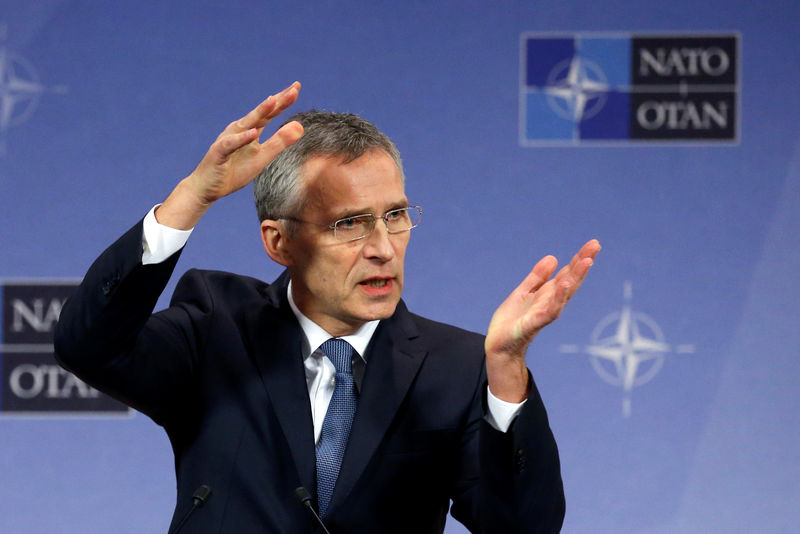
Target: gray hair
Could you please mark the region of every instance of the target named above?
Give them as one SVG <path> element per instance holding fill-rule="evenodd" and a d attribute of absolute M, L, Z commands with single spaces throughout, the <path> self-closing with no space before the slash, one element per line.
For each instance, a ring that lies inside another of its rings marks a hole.
<path fill-rule="evenodd" d="M 394 161 L 404 181 L 403 167 L 399 152 L 392 141 L 372 124 L 366 120 L 353 114 L 311 110 L 293 115 L 286 122 L 299 121 L 304 129 L 304 133 L 298 141 L 283 151 L 254 179 L 254 194 L 259 220 L 276 219 L 299 216 L 304 205 L 304 200 L 301 169 L 305 162 L 316 156 L 343 156 L 345 163 L 350 163 L 372 149 L 384 150 Z"/>

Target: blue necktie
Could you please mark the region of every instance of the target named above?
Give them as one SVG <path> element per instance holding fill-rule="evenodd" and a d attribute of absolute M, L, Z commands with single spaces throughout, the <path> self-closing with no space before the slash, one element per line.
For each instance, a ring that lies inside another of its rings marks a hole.
<path fill-rule="evenodd" d="M 338 476 L 358 402 L 352 370 L 353 347 L 342 339 L 329 339 L 319 347 L 335 366 L 336 370 L 334 391 L 322 427 L 321 436 L 316 447 L 317 481 L 318 504 L 321 517 L 326 517 L 329 505 Z"/>

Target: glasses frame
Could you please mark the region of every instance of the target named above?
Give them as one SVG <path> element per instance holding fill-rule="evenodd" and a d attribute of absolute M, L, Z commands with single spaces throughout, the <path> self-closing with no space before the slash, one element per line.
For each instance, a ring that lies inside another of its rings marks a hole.
<path fill-rule="evenodd" d="M 369 237 L 374 230 L 378 219 L 383 220 L 389 234 L 398 234 L 408 231 L 420 225 L 423 211 L 421 206 L 416 205 L 412 205 L 401 208 L 395 208 L 386 212 L 380 216 L 369 213 L 359 214 L 341 218 L 335 221 L 331 224 L 325 224 L 308 221 L 293 217 L 280 217 L 283 219 L 327 228 L 333 231 L 337 241 L 344 243 L 356 241 Z M 343 222 L 348 220 L 367 216 L 371 217 L 372 221 L 370 229 L 366 234 L 353 238 L 342 239 L 338 232 L 338 225 Z M 404 211 L 409 212 L 413 209 L 417 210 L 419 219 L 416 223 L 406 229 L 394 231 L 390 230 L 387 218 L 392 212 Z"/>

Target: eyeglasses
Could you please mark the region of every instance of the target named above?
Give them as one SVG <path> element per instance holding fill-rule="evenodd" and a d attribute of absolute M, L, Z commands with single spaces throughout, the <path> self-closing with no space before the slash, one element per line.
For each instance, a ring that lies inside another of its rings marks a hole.
<path fill-rule="evenodd" d="M 382 217 L 371 214 L 362 214 L 340 219 L 329 225 L 320 224 L 291 217 L 283 217 L 284 219 L 326 227 L 334 231 L 334 236 L 338 241 L 345 242 L 353 241 L 365 238 L 371 234 L 378 219 L 382 219 L 386 225 L 388 233 L 393 234 L 409 231 L 421 223 L 422 208 L 418 206 L 410 206 L 387 211 Z"/>

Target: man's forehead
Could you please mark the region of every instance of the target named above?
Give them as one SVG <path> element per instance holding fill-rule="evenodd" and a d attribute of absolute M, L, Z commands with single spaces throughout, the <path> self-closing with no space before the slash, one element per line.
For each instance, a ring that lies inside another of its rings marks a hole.
<path fill-rule="evenodd" d="M 375 149 L 349 162 L 346 155 L 324 155 L 311 157 L 304 163 L 301 177 L 307 198 L 311 200 L 320 199 L 333 200 L 348 196 L 359 197 L 376 197 L 381 192 L 385 196 L 404 196 L 404 185 L 401 173 L 391 156 L 383 150 Z"/>
<path fill-rule="evenodd" d="M 400 169 L 397 168 L 397 164 L 390 154 L 381 148 L 372 148 L 357 155 L 349 153 L 330 153 L 312 154 L 307 157 L 302 166 L 303 173 L 304 177 L 322 167 L 343 167 L 354 166 L 367 160 L 374 162 L 390 160 L 393 164 L 394 168 L 400 173 Z"/>
<path fill-rule="evenodd" d="M 375 169 L 370 166 L 361 166 L 357 169 L 350 169 L 348 164 L 325 168 L 319 173 L 310 173 L 309 179 L 305 185 L 305 197 L 303 217 L 321 223 L 328 224 L 333 221 L 357 215 L 369 213 L 380 215 L 390 210 L 408 205 L 403 184 L 393 163 L 389 166 Z"/>

